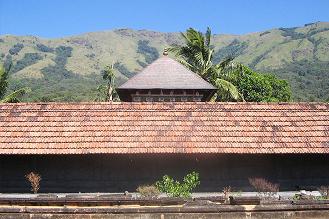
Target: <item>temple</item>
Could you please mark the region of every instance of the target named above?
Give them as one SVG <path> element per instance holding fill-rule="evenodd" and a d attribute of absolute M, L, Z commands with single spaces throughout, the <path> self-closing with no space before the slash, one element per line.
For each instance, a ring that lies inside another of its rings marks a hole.
<path fill-rule="evenodd" d="M 54 103 L 0 103 L 0 193 L 31 192 L 24 175 L 31 171 L 38 173 L 42 176 L 39 192 L 134 192 L 139 185 L 152 184 L 166 174 L 178 179 L 193 171 L 198 171 L 201 183 L 198 192 L 220 192 L 224 186 L 231 186 L 234 191 L 253 191 L 248 179 L 252 177 L 260 177 L 281 185 L 279 190 L 315 189 L 323 185 L 329 185 L 329 103 L 250 103 L 246 102 L 234 103 L 207 102 L 216 91 L 213 86 L 165 54 L 117 89 L 122 102 Z"/>
<path fill-rule="evenodd" d="M 120 97 L 121 101 L 130 102 L 192 102 L 209 101 L 216 90 L 214 86 L 210 84 L 195 73 L 189 70 L 178 62 L 168 57 L 167 52 L 164 50 L 163 56 L 148 66 L 142 71 L 117 88 L 117 91 Z"/>

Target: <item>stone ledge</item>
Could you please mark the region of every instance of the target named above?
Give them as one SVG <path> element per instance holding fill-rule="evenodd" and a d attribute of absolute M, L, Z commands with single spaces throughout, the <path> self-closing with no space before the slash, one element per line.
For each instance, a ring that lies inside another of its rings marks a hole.
<path fill-rule="evenodd" d="M 277 218 L 294 219 L 298 218 L 309 219 L 314 218 L 321 219 L 325 219 L 329 218 L 329 211 L 300 211 L 296 212 L 292 211 L 282 211 L 280 212 L 228 212 L 206 213 L 137 213 L 115 214 L 39 214 L 19 213 L 15 214 L 11 213 L 0 213 L 0 219 L 142 219 L 140 218 L 147 219 L 199 219 L 201 218 L 206 219 L 216 219 L 220 218 L 231 219 L 252 219 L 269 218 L 273 219 Z"/>
<path fill-rule="evenodd" d="M 272 212 L 295 211 L 293 212 L 302 211 L 329 211 L 329 204 L 309 205 L 294 205 L 290 204 L 286 205 L 233 205 L 213 204 L 211 205 L 189 206 L 188 205 L 172 206 L 147 206 L 127 205 L 113 206 L 109 207 L 103 206 L 84 207 L 72 206 L 0 206 L 0 213 L 18 213 L 41 214 L 102 214 L 112 214 L 143 213 L 208 213 L 231 212 Z"/>

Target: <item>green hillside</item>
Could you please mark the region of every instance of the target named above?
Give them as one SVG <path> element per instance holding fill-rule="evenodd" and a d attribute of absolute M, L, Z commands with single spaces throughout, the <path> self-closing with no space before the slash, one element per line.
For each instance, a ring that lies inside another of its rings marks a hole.
<path fill-rule="evenodd" d="M 160 56 L 164 47 L 174 44 L 181 43 L 180 33 L 165 33 L 143 30 L 117 29 L 119 30 L 88 33 L 82 35 L 55 39 L 44 39 L 31 36 L 24 36 L 20 37 L 7 35 L 0 36 L 0 58 L 2 62 L 8 63 L 12 61 L 14 65 L 11 75 L 11 90 L 24 86 L 32 87 L 32 91 L 24 100 L 29 101 L 89 101 L 95 99 L 97 92 L 97 86 L 103 83 L 99 73 L 105 66 L 114 63 L 118 73 L 118 83 L 122 83 Z M 295 101 L 329 101 L 329 22 L 316 22 L 302 27 L 273 29 L 267 31 L 242 35 L 215 35 L 213 41 L 215 48 L 215 60 L 219 61 L 226 56 L 235 56 L 237 60 L 259 71 L 273 73 L 284 79 L 288 80 L 291 84 Z"/>

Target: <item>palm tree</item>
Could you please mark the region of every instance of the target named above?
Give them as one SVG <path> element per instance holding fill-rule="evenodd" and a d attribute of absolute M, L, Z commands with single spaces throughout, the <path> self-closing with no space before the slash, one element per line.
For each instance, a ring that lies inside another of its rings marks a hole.
<path fill-rule="evenodd" d="M 12 94 L 6 95 L 5 95 L 7 91 L 8 85 L 8 79 L 10 70 L 12 65 L 9 66 L 8 69 L 5 69 L 3 65 L 0 64 L 0 103 L 10 103 L 19 102 L 19 98 L 20 98 L 28 92 L 30 92 L 30 89 L 28 88 L 22 88 L 11 93 Z"/>
<path fill-rule="evenodd" d="M 229 58 L 216 65 L 212 63 L 214 50 L 211 45 L 211 31 L 208 26 L 206 33 L 204 34 L 190 27 L 186 32 L 181 34 L 185 42 L 185 45 L 175 45 L 168 49 L 173 52 L 178 60 L 180 62 L 187 67 L 192 71 L 197 73 L 203 78 L 218 88 L 218 91 L 212 100 L 217 101 L 244 101 L 243 96 L 234 85 L 230 80 L 234 76 L 241 66 L 234 62 L 233 63 L 233 59 Z"/>
<path fill-rule="evenodd" d="M 208 28 L 205 34 L 197 31 L 190 27 L 185 33 L 181 33 L 186 45 L 175 45 L 168 50 L 174 52 L 179 61 L 186 66 L 192 71 L 197 73 L 206 80 L 210 76 L 214 70 L 213 64 L 212 63 L 212 59 L 214 51 L 210 46 L 211 32 L 210 28 Z"/>
<path fill-rule="evenodd" d="M 114 66 L 113 64 L 110 66 L 106 66 L 104 70 L 103 71 L 103 79 L 107 81 L 106 96 L 106 101 L 110 101 L 111 102 L 115 99 L 117 95 L 115 89 L 115 77 Z"/>
<path fill-rule="evenodd" d="M 215 101 L 245 101 L 243 96 L 235 85 L 241 76 L 242 76 L 250 70 L 248 67 L 240 63 L 234 61 L 232 57 L 229 57 L 215 65 L 215 70 L 210 80 L 218 89 L 218 91 L 214 97 Z"/>

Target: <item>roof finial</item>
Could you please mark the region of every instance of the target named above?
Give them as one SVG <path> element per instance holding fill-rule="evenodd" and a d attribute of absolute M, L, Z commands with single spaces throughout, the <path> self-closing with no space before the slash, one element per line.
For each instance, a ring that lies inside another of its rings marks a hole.
<path fill-rule="evenodd" d="M 168 49 L 166 48 L 164 48 L 163 55 L 166 56 L 168 55 Z"/>

